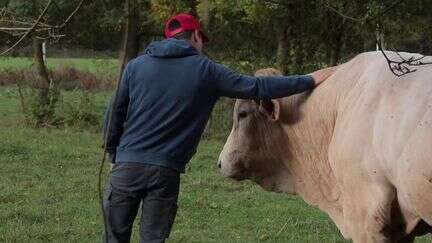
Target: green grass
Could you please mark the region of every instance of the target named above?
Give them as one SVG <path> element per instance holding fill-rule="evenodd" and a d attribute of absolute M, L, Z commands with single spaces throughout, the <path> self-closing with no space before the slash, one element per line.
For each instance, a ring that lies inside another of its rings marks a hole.
<path fill-rule="evenodd" d="M 117 75 L 119 69 L 118 66 L 118 60 L 114 59 L 94 59 L 72 58 L 47 58 L 47 64 L 49 68 L 70 67 L 74 67 L 80 70 L 84 71 L 88 71 L 94 73 L 112 72 Z M 7 69 L 26 69 L 30 68 L 33 64 L 33 58 L 17 57 L 13 58 L 7 57 L 0 57 L 0 70 Z"/>
<path fill-rule="evenodd" d="M 71 129 L 32 129 L 19 125 L 22 118 L 19 112 L 19 103 L 13 88 L 0 88 L 0 233 L 0 242 L 100 242 L 103 228 L 97 193 L 97 174 L 101 155 L 100 142 L 101 134 Z M 215 162 L 224 142 L 217 140 L 205 140 L 201 144 L 196 155 L 190 163 L 186 174 L 182 176 L 182 181 L 178 214 L 169 242 L 334 242 L 344 242 L 331 220 L 322 212 L 305 204 L 302 200 L 296 197 L 266 192 L 250 182 L 237 182 L 223 178 L 218 174 Z M 102 114 L 108 93 L 96 93 L 96 109 Z M 432 242 L 430 237 L 424 237 L 417 242 Z M 133 242 L 137 242 L 137 227 L 135 227 Z M 66 93 L 64 97 L 74 97 L 73 93 Z"/>
<path fill-rule="evenodd" d="M 96 178 L 100 152 L 98 135 L 85 132 L 76 132 L 52 130 L 42 130 L 38 131 L 24 128 L 17 129 L 0 129 L 2 139 L 0 143 L 2 169 L 0 173 L 1 178 L 0 241 L 9 242 L 97 242 L 102 234 L 96 187 Z M 207 141 L 202 143 L 198 154 L 191 163 L 187 173 L 183 178 L 179 204 L 180 208 L 171 237 L 171 242 L 250 242 L 265 240 L 272 242 L 284 241 L 299 242 L 332 242 L 341 241 L 334 227 L 326 216 L 317 210 L 310 208 L 296 198 L 264 192 L 250 183 L 237 183 L 220 177 L 216 172 L 215 162 L 217 153 L 221 147 L 221 142 Z M 278 231 L 286 224 L 279 236 Z"/>

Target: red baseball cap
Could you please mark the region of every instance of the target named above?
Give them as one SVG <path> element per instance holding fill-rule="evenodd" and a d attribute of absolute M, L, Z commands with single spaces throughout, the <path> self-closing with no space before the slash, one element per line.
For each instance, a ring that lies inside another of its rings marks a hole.
<path fill-rule="evenodd" d="M 196 19 L 193 15 L 186 13 L 182 13 L 172 17 L 166 22 L 165 29 L 165 37 L 167 38 L 171 38 L 177 34 L 178 34 L 185 31 L 194 30 L 199 30 L 203 40 L 203 42 L 208 42 L 209 40 L 202 30 L 201 27 L 200 23 L 197 18 Z M 174 30 L 169 30 L 169 28 L 168 27 L 173 20 L 175 20 L 179 22 L 180 23 L 180 27 Z"/>

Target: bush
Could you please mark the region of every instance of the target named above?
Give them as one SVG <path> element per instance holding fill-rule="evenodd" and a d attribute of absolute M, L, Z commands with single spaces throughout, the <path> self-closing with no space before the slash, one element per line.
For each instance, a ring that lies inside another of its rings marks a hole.
<path fill-rule="evenodd" d="M 96 111 L 96 106 L 94 101 L 94 97 L 90 93 L 86 91 L 76 90 L 71 95 L 72 99 L 68 101 L 64 101 L 60 107 L 58 112 L 62 117 L 65 126 L 69 127 L 73 127 L 81 129 L 99 129 L 101 125 L 101 119 Z"/>
<path fill-rule="evenodd" d="M 31 110 L 27 111 L 26 118 L 27 123 L 35 127 L 45 127 L 54 126 L 56 127 L 62 125 L 62 118 L 58 117 L 56 113 L 56 108 L 58 104 L 60 97 L 60 91 L 56 85 L 52 81 L 48 90 L 47 100 L 47 104 L 41 104 L 41 94 L 42 90 L 37 88 L 31 88 L 29 98 L 30 96 L 30 104 Z"/>
<path fill-rule="evenodd" d="M 113 90 L 117 79 L 116 75 L 111 72 L 106 72 L 106 68 L 107 64 L 102 61 L 97 63 L 96 68 L 93 72 L 81 70 L 70 66 L 62 65 L 55 69 L 49 70 L 53 85 L 50 89 L 50 105 L 46 107 L 40 107 L 37 102 L 37 90 L 35 85 L 38 78 L 38 74 L 32 70 L 24 69 L 3 69 L 0 73 L 0 85 L 8 85 L 21 84 L 23 95 L 27 109 L 26 115 L 28 123 L 33 126 L 41 119 L 42 112 L 48 111 L 50 119 L 48 126 L 61 127 L 72 127 L 80 129 L 89 129 L 94 130 L 100 128 L 102 119 L 95 106 L 95 97 L 88 91 L 109 90 Z M 210 118 L 209 123 L 204 134 L 204 138 L 225 138 L 228 134 L 231 128 L 232 120 L 232 113 L 234 100 L 227 98 L 221 98 L 216 105 Z M 256 60 L 256 62 L 245 61 L 225 60 L 223 63 L 229 67 L 244 74 L 253 74 L 256 69 L 271 66 L 262 60 Z"/>
<path fill-rule="evenodd" d="M 108 72 L 105 73 L 99 72 L 95 74 L 88 71 L 84 71 L 71 67 L 64 66 L 56 69 L 49 70 L 49 75 L 58 88 L 64 90 L 73 90 L 77 89 L 90 90 L 109 90 L 114 88 L 116 80 L 117 80 L 116 75 Z M 18 69 L 4 69 L 0 71 L 0 86 L 5 86 L 14 85 L 20 83 L 26 83 L 31 86 L 34 86 L 34 82 L 29 82 L 38 79 L 38 75 L 34 70 Z"/>
<path fill-rule="evenodd" d="M 51 71 L 51 75 L 60 88 L 66 90 L 82 89 L 85 90 L 108 90 L 114 88 L 114 83 L 117 79 L 114 74 L 99 72 L 95 74 L 88 71 L 84 71 L 71 67 L 67 67 L 65 66 Z"/>
<path fill-rule="evenodd" d="M 70 127 L 82 129 L 91 129 L 93 130 L 100 129 L 101 119 L 97 112 L 94 96 L 88 91 L 77 89 L 67 92 L 61 92 L 53 82 L 50 86 L 48 93 L 48 101 L 46 105 L 41 105 L 40 98 L 40 89 L 30 86 L 27 81 L 25 84 L 21 83 L 18 84 L 18 92 L 25 119 L 26 125 L 33 127 L 53 127 L 57 128 Z"/>

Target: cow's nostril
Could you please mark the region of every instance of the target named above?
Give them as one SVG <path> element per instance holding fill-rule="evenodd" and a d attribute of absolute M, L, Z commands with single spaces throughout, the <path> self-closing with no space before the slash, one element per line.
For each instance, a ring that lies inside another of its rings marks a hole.
<path fill-rule="evenodd" d="M 218 165 L 219 170 L 221 167 L 221 161 L 217 161 L 219 162 L 217 163 Z"/>

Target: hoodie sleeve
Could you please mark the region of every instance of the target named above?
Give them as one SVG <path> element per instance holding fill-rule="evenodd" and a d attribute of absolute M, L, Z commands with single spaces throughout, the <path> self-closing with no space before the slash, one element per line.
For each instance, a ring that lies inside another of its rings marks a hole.
<path fill-rule="evenodd" d="M 105 141 L 106 136 L 109 135 L 107 139 L 107 146 L 106 150 L 111 156 L 115 153 L 116 149 L 119 144 L 123 131 L 123 126 L 126 119 L 129 103 L 129 90 L 130 68 L 131 64 L 128 64 L 123 73 L 122 78 L 120 82 L 119 89 L 117 93 L 117 100 L 116 107 L 113 107 L 114 104 L 115 94 L 111 99 L 106 110 L 105 115 L 103 131 L 103 137 Z M 111 111 L 112 113 L 112 118 L 110 130 L 109 134 L 107 133 L 109 118 Z"/>
<path fill-rule="evenodd" d="M 311 75 L 276 76 L 259 76 L 259 77 L 244 75 L 235 72 L 210 60 L 209 68 L 212 90 L 214 90 L 218 96 L 224 96 L 232 98 L 249 99 L 273 99 L 280 98 L 299 93 L 312 89 L 316 85 Z"/>

